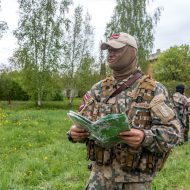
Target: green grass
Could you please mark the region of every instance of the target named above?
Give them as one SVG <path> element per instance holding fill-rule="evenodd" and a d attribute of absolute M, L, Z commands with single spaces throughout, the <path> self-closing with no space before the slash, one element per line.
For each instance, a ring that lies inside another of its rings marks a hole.
<path fill-rule="evenodd" d="M 165 167 L 164 168 L 158 175 L 155 179 L 154 182 L 154 190 L 189 190 L 190 188 L 190 150 L 190 142 L 180 146 L 179 146 L 174 149 L 166 163 Z"/>
<path fill-rule="evenodd" d="M 86 152 L 84 144 L 73 144 L 69 142 L 66 137 L 66 133 L 72 124 L 66 115 L 68 110 L 56 109 L 53 103 L 49 103 L 49 108 L 37 109 L 34 106 L 27 109 L 27 105 L 21 105 L 14 103 L 14 107 L 6 107 L 5 105 L 3 110 L 0 109 L 0 190 L 80 190 L 84 189 L 86 181 L 88 180 L 90 172 L 87 169 Z M 154 181 L 153 190 L 188 190 L 190 186 L 190 143 L 175 148 L 162 171 L 157 176 Z"/>
<path fill-rule="evenodd" d="M 4 115 L 3 121 L 1 119 L 0 132 L 0 190 L 48 190 L 73 189 L 80 190 L 84 187 L 89 174 L 86 168 L 87 162 L 85 159 L 85 149 L 83 145 L 79 144 L 73 144 L 68 142 L 66 136 L 66 132 L 72 124 L 66 115 L 67 111 L 61 110 L 48 110 L 45 109 L 41 110 L 16 110 L 18 111 L 5 110 L 1 116 Z"/>
<path fill-rule="evenodd" d="M 37 107 L 36 103 L 32 101 L 11 101 L 10 105 L 8 102 L 9 101 L 0 101 L 0 108 L 12 110 L 30 109 L 67 109 L 78 109 L 78 108 L 82 101 L 81 98 L 74 98 L 73 101 L 72 105 L 69 104 L 69 100 L 66 98 L 62 101 L 46 101 L 42 102 L 42 106 L 41 107 Z"/>

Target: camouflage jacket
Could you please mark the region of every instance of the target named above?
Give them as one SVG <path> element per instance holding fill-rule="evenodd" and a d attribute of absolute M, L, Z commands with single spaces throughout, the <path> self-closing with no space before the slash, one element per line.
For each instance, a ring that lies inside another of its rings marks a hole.
<path fill-rule="evenodd" d="M 173 99 L 175 107 L 176 110 L 178 115 L 179 119 L 184 127 L 185 127 L 187 123 L 188 107 L 190 107 L 190 99 L 189 99 L 184 95 L 178 92 L 177 92 L 173 94 Z"/>
<path fill-rule="evenodd" d="M 109 77 L 95 84 L 92 88 L 84 97 L 84 102 L 80 108 L 80 113 L 93 121 L 95 121 L 101 117 L 110 113 L 119 113 L 124 112 L 128 115 L 129 124 L 134 127 L 144 131 L 145 135 L 144 141 L 142 142 L 141 146 L 138 150 L 134 150 L 126 144 L 118 144 L 110 150 L 104 149 L 104 154 L 103 156 L 106 161 L 102 164 L 98 164 L 96 159 L 91 159 L 93 164 L 92 172 L 99 173 L 108 179 L 113 180 L 116 182 L 138 182 L 151 181 L 155 175 L 162 167 L 171 149 L 178 143 L 181 126 L 178 121 L 173 110 L 173 106 L 169 98 L 168 93 L 164 86 L 145 75 L 144 75 L 130 86 L 114 97 L 110 98 L 109 97 L 112 92 L 129 79 L 118 82 L 112 77 Z M 89 153 L 89 141 L 87 141 L 87 149 Z M 111 162 L 105 162 L 110 160 L 110 156 L 112 158 Z M 92 147 L 96 147 L 96 141 L 94 146 Z"/>

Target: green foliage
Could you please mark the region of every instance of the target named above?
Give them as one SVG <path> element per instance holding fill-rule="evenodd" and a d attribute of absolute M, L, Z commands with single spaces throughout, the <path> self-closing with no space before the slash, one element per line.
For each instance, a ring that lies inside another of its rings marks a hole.
<path fill-rule="evenodd" d="M 0 39 L 1 39 L 4 32 L 6 32 L 6 31 L 8 28 L 7 23 L 3 21 L 0 20 Z M 1 10 L 1 0 L 0 2 L 0 12 Z"/>
<path fill-rule="evenodd" d="M 37 102 L 39 106 L 42 106 L 42 100 L 62 100 L 64 90 L 71 89 L 78 89 L 75 84 L 75 73 L 81 66 L 85 59 L 91 56 L 91 52 L 93 45 L 93 29 L 90 24 L 91 18 L 88 12 L 83 18 L 83 8 L 79 6 L 75 8 L 75 12 L 72 21 L 67 18 L 67 11 L 72 2 L 68 0 L 56 1 L 58 0 L 49 0 L 45 1 L 29 0 L 24 1 L 19 0 L 19 12 L 20 10 L 19 26 L 14 33 L 17 38 L 19 43 L 19 47 L 10 60 L 16 67 L 16 69 L 20 71 L 20 84 L 25 91 L 29 94 L 31 98 Z M 64 86 L 60 85 L 64 84 Z"/>
<path fill-rule="evenodd" d="M 76 73 L 75 78 L 75 83 L 79 90 L 79 97 L 82 97 L 92 86 L 95 83 L 99 80 L 100 80 L 100 76 L 98 71 L 97 73 L 94 68 L 93 70 L 93 66 L 94 60 L 91 58 L 84 58 L 82 61 L 81 66 Z"/>
<path fill-rule="evenodd" d="M 159 81 L 160 81 L 168 87 L 171 92 L 175 90 L 175 86 L 178 84 L 182 84 L 186 85 L 187 89 L 187 93 L 190 89 L 190 84 L 189 86 L 190 80 L 190 47 L 187 45 L 183 45 L 179 46 L 175 46 L 170 48 L 164 52 L 159 55 L 158 60 L 153 66 L 153 74 L 155 78 Z"/>
<path fill-rule="evenodd" d="M 139 51 L 138 49 L 139 57 L 139 62 L 143 70 L 147 70 L 147 58 L 152 50 L 154 38 L 154 27 L 157 23 L 159 19 L 161 12 L 161 8 L 156 8 L 156 9 L 152 15 L 148 13 L 147 8 L 149 1 L 145 0 L 119 0 L 115 1 L 117 2 L 113 15 L 110 22 L 107 25 L 106 30 L 106 34 L 105 32 L 106 37 L 110 36 L 113 33 L 126 32 L 136 37 L 137 39 L 138 45 Z"/>
<path fill-rule="evenodd" d="M 71 90 L 69 89 L 75 89 L 80 91 L 81 87 L 83 88 L 85 86 L 81 84 L 85 81 L 85 79 L 89 78 L 89 74 L 93 71 L 90 70 L 91 66 L 94 62 L 94 60 L 92 57 L 92 50 L 94 42 L 93 35 L 94 37 L 94 30 L 92 26 L 91 25 L 91 18 L 88 12 L 83 17 L 83 7 L 79 6 L 75 8 L 75 10 L 74 14 L 67 33 L 66 34 L 63 44 L 64 44 L 64 48 L 62 54 L 63 63 L 62 65 L 64 70 L 63 71 L 64 85 L 66 90 L 70 91 L 69 97 L 72 98 Z M 86 90 L 89 86 L 88 83 L 85 87 Z M 78 73 L 83 73 L 83 77 L 82 75 Z"/>
<path fill-rule="evenodd" d="M 104 77 L 105 79 L 107 70 L 106 65 L 106 52 L 100 48 L 99 54 L 99 58 L 100 72 L 100 76 L 102 80 Z M 100 47 L 102 43 L 102 41 L 100 41 L 99 46 Z"/>
<path fill-rule="evenodd" d="M 68 20 L 65 17 L 65 13 L 71 3 L 70 1 L 66 0 L 59 1 L 55 0 L 27 0 L 25 1 L 19 0 L 19 11 L 20 15 L 18 28 L 15 30 L 14 34 L 18 40 L 19 47 L 12 59 L 12 63 L 13 62 L 22 70 L 23 84 L 26 90 L 34 99 L 38 101 L 39 107 L 42 103 L 42 99 L 49 93 L 53 91 L 52 87 L 54 83 L 53 76 L 59 69 L 59 62 L 60 50 L 62 46 L 61 41 L 62 35 L 64 31 L 62 27 L 66 26 L 68 24 Z"/>
<path fill-rule="evenodd" d="M 6 31 L 8 28 L 7 23 L 3 21 L 0 21 L 0 39 L 1 39 L 4 32 L 6 32 Z"/>
<path fill-rule="evenodd" d="M 5 100 L 9 101 L 14 100 L 28 100 L 29 98 L 29 97 L 25 91 L 22 88 L 17 81 L 14 80 L 13 75 L 14 77 L 14 72 L 5 72 L 0 74 L 0 100 Z"/>

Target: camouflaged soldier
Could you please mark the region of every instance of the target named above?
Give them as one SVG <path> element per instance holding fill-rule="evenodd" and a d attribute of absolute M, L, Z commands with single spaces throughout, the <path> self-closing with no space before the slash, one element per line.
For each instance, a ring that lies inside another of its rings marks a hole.
<path fill-rule="evenodd" d="M 188 109 L 190 106 L 190 99 L 189 99 L 184 95 L 185 87 L 184 85 L 177 85 L 176 87 L 176 91 L 173 95 L 173 99 L 176 111 L 178 115 L 178 116 L 183 128 L 182 133 L 182 138 L 181 143 L 185 142 L 183 141 L 188 141 L 189 124 L 189 116 Z"/>
<path fill-rule="evenodd" d="M 94 122 L 103 116 L 112 113 L 120 113 L 124 112 L 127 114 L 131 131 L 123 131 L 119 136 L 124 142 L 111 147 L 102 147 L 95 141 L 88 139 L 89 133 L 75 125 L 73 125 L 67 134 L 70 140 L 74 142 L 85 142 L 87 147 L 87 156 L 92 162 L 91 175 L 88 183 L 86 189 L 89 190 L 151 190 L 151 183 L 157 172 L 161 170 L 172 148 L 178 143 L 181 126 L 179 122 L 176 118 L 175 114 L 171 107 L 172 106 L 168 96 L 168 93 L 164 86 L 142 73 L 137 63 L 137 46 L 135 38 L 125 32 L 118 34 L 113 34 L 107 42 L 101 45 L 101 50 L 108 50 L 108 65 L 113 71 L 113 76 L 107 78 L 94 85 L 84 96 L 84 102 L 80 108 L 80 113 Z"/>

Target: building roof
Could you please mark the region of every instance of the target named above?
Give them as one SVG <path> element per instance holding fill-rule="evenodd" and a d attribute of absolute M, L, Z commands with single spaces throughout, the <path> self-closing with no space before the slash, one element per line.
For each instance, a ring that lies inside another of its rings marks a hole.
<path fill-rule="evenodd" d="M 161 50 L 159 49 L 157 49 L 156 53 L 151 54 L 148 59 L 150 62 L 157 60 L 158 56 L 161 52 Z"/>

